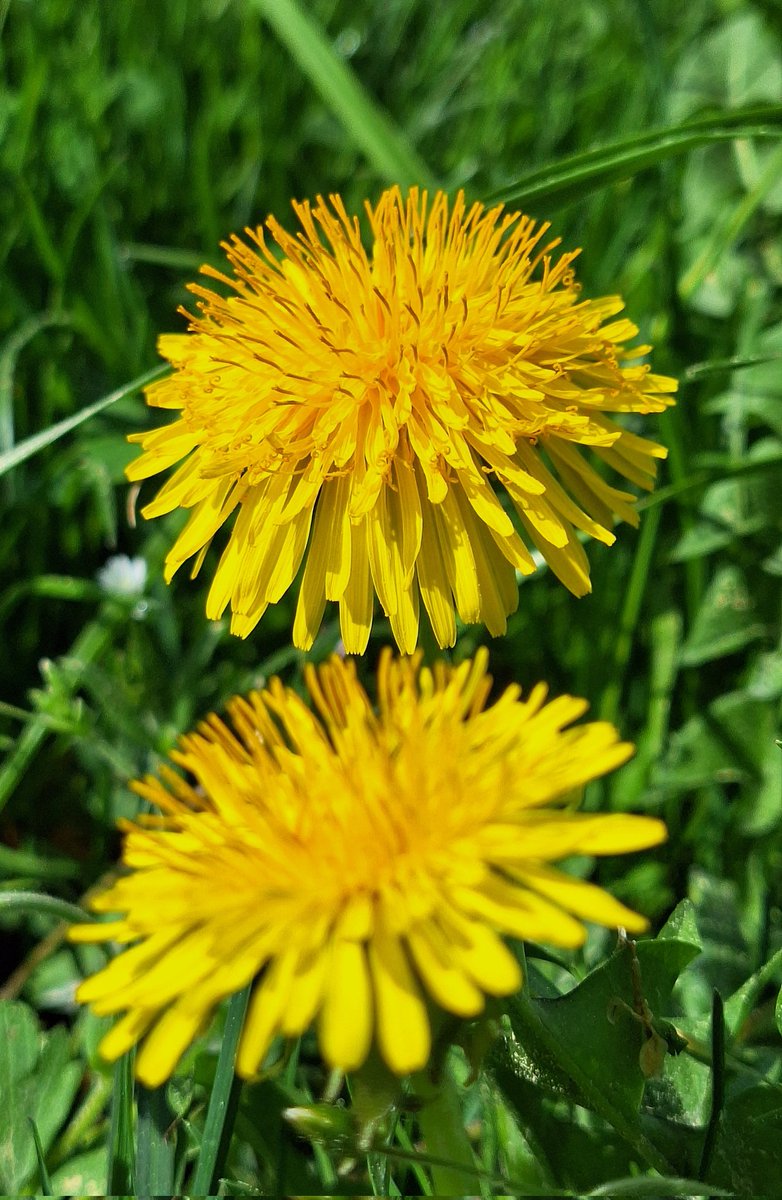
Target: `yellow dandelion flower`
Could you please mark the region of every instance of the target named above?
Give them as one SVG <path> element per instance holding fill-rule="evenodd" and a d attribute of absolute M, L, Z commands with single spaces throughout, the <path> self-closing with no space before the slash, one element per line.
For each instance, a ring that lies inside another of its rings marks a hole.
<path fill-rule="evenodd" d="M 192 513 L 166 559 L 167 580 L 191 557 L 195 575 L 216 532 L 237 512 L 206 601 L 209 618 L 219 618 L 230 605 L 232 632 L 245 637 L 290 587 L 305 560 L 294 624 L 293 643 L 307 650 L 318 632 L 327 600 L 338 602 L 342 639 L 349 654 L 365 651 L 377 593 L 401 651 L 411 653 L 417 642 L 421 597 L 440 647 L 456 641 L 455 613 L 499 636 L 518 603 L 516 572 L 533 572 L 532 545 L 573 594 L 590 591 L 588 561 L 576 531 L 610 545 L 615 517 L 637 524 L 632 495 L 610 485 L 580 453 L 587 446 L 607 467 L 641 487 L 650 488 L 664 448 L 621 427 L 613 414 L 661 412 L 677 384 L 637 362 L 650 348 L 624 345 L 637 334 L 618 296 L 582 301 L 571 265 L 578 251 L 551 256 L 558 243 L 528 217 L 456 198 L 391 188 L 366 210 L 373 243 L 365 250 L 358 219 L 347 214 L 340 197 L 293 205 L 302 229 L 291 236 L 271 216 L 265 224 L 278 253 L 260 228 L 224 245 L 233 274 L 201 268 L 230 291 L 226 298 L 201 285 L 191 285 L 200 315 L 190 316 L 190 333 L 162 337 L 158 348 L 176 370 L 146 390 L 149 404 L 181 412 L 171 425 L 133 437 L 145 450 L 127 472 L 138 481 L 185 460 L 143 512 L 151 518 L 183 506 Z"/>
<path fill-rule="evenodd" d="M 584 941 L 583 920 L 641 931 L 647 923 L 599 888 L 558 871 L 551 863 L 571 854 L 615 854 L 655 845 L 666 837 L 663 823 L 644 816 L 581 814 L 572 810 L 573 791 L 624 762 L 633 751 L 606 722 L 569 727 L 585 711 L 585 701 L 565 696 L 546 703 L 546 686 L 538 685 L 525 700 L 514 685 L 489 708 L 485 653 L 456 667 L 421 668 L 419 658 L 393 660 L 389 651 L 380 661 L 375 712 L 349 661 L 337 659 L 307 673 L 306 683 L 319 715 L 279 681 L 229 705 L 232 729 L 212 715 L 171 756 L 191 781 L 170 768 L 133 786 L 163 813 L 125 823 L 124 863 L 132 870 L 92 901 L 97 912 L 123 914 L 111 922 L 73 927 L 72 940 L 128 943 L 106 968 L 83 983 L 76 996 L 100 1014 L 125 1013 L 101 1043 L 104 1056 L 113 1060 L 143 1038 L 136 1073 L 149 1086 L 165 1080 L 220 1000 L 256 979 L 238 1052 L 238 1073 L 247 1078 L 258 1071 L 274 1036 L 297 1037 L 316 1021 L 321 1053 L 331 1067 L 357 1069 L 374 1043 L 391 1070 L 400 1075 L 423 1067 L 430 1053 L 432 1007 L 469 1019 L 482 1012 L 486 996 L 510 995 L 523 983 L 517 960 L 503 939 L 509 936 L 574 948 Z"/>

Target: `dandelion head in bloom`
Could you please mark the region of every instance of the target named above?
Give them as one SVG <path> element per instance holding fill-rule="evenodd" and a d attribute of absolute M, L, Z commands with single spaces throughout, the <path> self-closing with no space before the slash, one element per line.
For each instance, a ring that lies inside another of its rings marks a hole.
<path fill-rule="evenodd" d="M 175 371 L 146 389 L 149 404 L 178 412 L 173 423 L 133 437 L 145 450 L 127 471 L 137 481 L 182 463 L 143 512 L 152 517 L 183 507 L 191 513 L 166 560 L 167 579 L 192 558 L 194 575 L 220 527 L 232 521 L 208 594 L 207 615 L 217 619 L 230 607 L 232 631 L 245 637 L 292 585 L 303 563 L 292 640 L 307 650 L 319 630 L 327 600 L 338 603 L 342 639 L 349 654 L 364 652 L 370 632 L 376 593 L 402 652 L 413 652 L 418 634 L 421 599 L 441 647 L 455 643 L 455 613 L 499 636 L 518 603 L 517 576 L 536 569 L 530 548 L 536 548 L 563 583 L 578 596 L 590 590 L 588 562 L 578 533 L 612 544 L 615 517 L 637 524 L 632 495 L 605 480 L 606 472 L 648 489 L 665 449 L 618 424 L 616 414 L 661 412 L 676 384 L 637 361 L 651 348 L 626 345 L 637 333 L 617 296 L 583 300 L 572 267 L 576 251 L 553 255 L 557 242 L 526 216 L 425 192 L 393 188 L 365 210 L 370 236 L 365 246 L 358 218 L 348 215 L 340 198 L 293 204 L 301 229 L 292 236 L 273 219 L 225 245 L 231 274 L 203 268 L 228 294 L 191 284 L 198 303 L 187 333 L 161 337 L 160 349 Z"/>
<path fill-rule="evenodd" d="M 581 814 L 573 809 L 573 796 L 583 785 L 625 762 L 632 750 L 607 722 L 574 725 L 586 702 L 566 696 L 548 702 L 541 684 L 524 700 L 512 686 L 489 708 L 485 654 L 454 668 L 421 669 L 418 656 L 394 661 L 388 651 L 381 659 L 374 709 L 349 660 L 333 659 L 305 679 L 315 710 L 275 678 L 266 690 L 230 703 L 230 725 L 211 715 L 171 756 L 184 775 L 169 767 L 134 787 L 162 813 L 125 823 L 124 875 L 91 903 L 115 920 L 72 928 L 74 940 L 119 942 L 128 946 L 76 993 L 99 1014 L 123 1014 L 105 1038 L 101 1050 L 112 1060 L 143 1039 L 136 1074 L 151 1087 L 165 1079 L 220 1000 L 255 980 L 238 1052 L 237 1072 L 247 1078 L 259 1071 L 274 1036 L 296 1037 L 315 1023 L 322 1057 L 332 1068 L 358 1069 L 374 1045 L 391 1070 L 400 1075 L 424 1067 L 430 1053 L 432 1013 L 439 1009 L 467 1019 L 482 1013 L 486 997 L 510 995 L 522 985 L 519 963 L 504 939 L 514 937 L 574 948 L 584 940 L 583 920 L 641 931 L 647 923 L 597 886 L 563 873 L 552 864 L 572 854 L 616 854 L 652 846 L 665 837 L 663 823 L 645 816 Z"/>

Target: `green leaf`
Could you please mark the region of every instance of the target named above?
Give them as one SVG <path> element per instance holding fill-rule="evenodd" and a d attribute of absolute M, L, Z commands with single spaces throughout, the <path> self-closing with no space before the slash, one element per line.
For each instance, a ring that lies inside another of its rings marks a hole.
<path fill-rule="evenodd" d="M 779 1151 L 782 1138 L 782 1093 L 776 1088 L 758 1084 L 734 1097 L 726 1104 L 717 1134 L 712 1168 L 709 1175 L 710 1181 L 731 1189 L 740 1197 L 773 1196 L 782 1194 L 782 1156 Z"/>
<path fill-rule="evenodd" d="M 683 666 L 692 667 L 735 653 L 765 634 L 764 626 L 755 619 L 753 602 L 742 571 L 733 565 L 725 565 L 718 570 L 705 595 L 681 654 Z"/>
<path fill-rule="evenodd" d="M 730 1196 L 729 1192 L 717 1188 L 712 1184 L 706 1184 L 701 1181 L 676 1177 L 642 1177 L 635 1176 L 610 1181 L 586 1193 L 587 1197 L 648 1197 L 652 1200 L 660 1200 L 660 1197 L 693 1197 Z"/>
<path fill-rule="evenodd" d="M 129 1196 L 134 1193 L 135 1151 L 133 1134 L 134 1114 L 134 1095 L 133 1072 L 134 1051 L 130 1051 L 116 1062 L 114 1068 L 114 1085 L 112 1095 L 110 1124 L 108 1140 L 108 1192 L 112 1195 Z"/>
<path fill-rule="evenodd" d="M 194 1194 L 199 1195 L 210 1194 L 224 1165 L 239 1100 L 241 1082 L 234 1074 L 235 1057 L 251 989 L 249 985 L 233 996 L 229 1002 L 216 1074 L 210 1098 L 199 1156 L 192 1187 Z"/>
<path fill-rule="evenodd" d="M 44 1153 L 39 1133 L 34 1120 L 30 1119 L 30 1126 L 35 1148 L 38 1170 L 39 1180 L 42 1194 L 48 1196 L 53 1195 L 51 1181 L 46 1165 Z"/>
<path fill-rule="evenodd" d="M 163 1196 L 172 1194 L 174 1187 L 174 1158 L 176 1137 L 174 1117 L 167 1101 L 167 1090 L 165 1085 L 151 1089 L 139 1085 L 137 1092 L 138 1109 L 136 1155 L 136 1187 L 139 1196 Z"/>
<path fill-rule="evenodd" d="M 35 1149 L 27 1118 L 32 1115 L 34 1090 L 30 1077 L 36 1064 L 39 1051 L 39 1031 L 35 1016 L 27 1006 L 19 1002 L 0 1002 L 0 1110 L 4 1115 L 0 1131 L 0 1193 L 10 1195 L 17 1194 L 35 1167 Z"/>
<path fill-rule="evenodd" d="M 98 1196 L 106 1194 L 107 1167 L 107 1152 L 104 1146 L 77 1155 L 51 1173 L 51 1181 L 53 1193 L 60 1196 Z"/>
<path fill-rule="evenodd" d="M 725 1019 L 729 1033 L 734 1037 L 738 1036 L 744 1023 L 749 1016 L 763 988 L 772 980 L 782 978 L 782 949 L 779 949 L 766 963 L 738 988 L 725 1004 Z M 779 1000 L 776 1007 L 779 1014 Z"/>
<path fill-rule="evenodd" d="M 38 1171 L 35 1141 L 30 1122 L 34 1122 L 39 1135 L 42 1151 L 46 1152 L 67 1116 L 79 1086 L 82 1074 L 81 1066 L 70 1059 L 69 1039 L 64 1027 L 42 1036 L 35 1014 L 26 1004 L 14 1001 L 2 1001 L 0 1005 L 0 1112 L 4 1113 L 0 1127 L 0 1193 L 17 1194 Z"/>
<path fill-rule="evenodd" d="M 699 508 L 698 519 L 686 529 L 671 555 L 671 561 L 680 562 L 702 557 L 763 529 L 768 520 L 768 510 L 763 503 L 763 480 L 756 476 L 751 478 L 730 478 L 718 480 L 706 490 Z M 778 483 L 779 471 L 764 473 L 767 478 Z"/>
<path fill-rule="evenodd" d="M 657 941 L 670 941 L 679 942 L 701 951 L 703 945 L 696 919 L 696 909 L 691 900 L 684 898 L 675 908 L 657 935 Z"/>
<path fill-rule="evenodd" d="M 774 740 L 779 728 L 774 704 L 741 691 L 721 696 L 708 707 L 705 713 L 694 717 L 672 736 L 668 754 L 654 776 L 654 785 L 666 791 L 685 791 L 715 783 L 740 783 L 741 791 L 738 803 L 734 800 L 731 811 L 732 818 L 743 833 L 758 836 L 774 828 L 782 814 L 782 758 Z"/>
<path fill-rule="evenodd" d="M 775 138 L 782 136 L 782 103 L 733 110 L 721 110 L 687 123 L 657 129 L 592 150 L 567 157 L 527 175 L 506 189 L 490 198 L 490 203 L 520 204 L 528 207 L 544 202 L 561 204 L 580 199 L 589 192 L 629 178 L 662 162 L 713 142 L 753 137 Z"/>
<path fill-rule="evenodd" d="M 379 175 L 391 183 L 397 183 L 404 187 L 414 184 L 435 186 L 432 175 L 403 134 L 368 94 L 352 70 L 336 53 L 313 18 L 294 0 L 251 0 L 251 4 L 266 18 L 295 61 L 317 90 L 358 147 L 362 150 Z"/>
<path fill-rule="evenodd" d="M 116 402 L 134 393 L 162 375 L 169 369 L 166 365 L 161 365 L 138 377 L 122 387 L 72 415 L 0 453 L 0 477 L 19 465 Z"/>
<path fill-rule="evenodd" d="M 510 1004 L 510 1018 L 515 1037 L 499 1044 L 489 1061 L 498 1083 L 513 1104 L 513 1075 L 557 1096 L 562 1096 L 593 1110 L 611 1124 L 650 1165 L 663 1172 L 671 1170 L 666 1158 L 645 1136 L 637 1119 L 644 1088 L 644 1076 L 639 1065 L 639 1054 L 645 1038 L 641 1027 L 626 1010 L 635 1006 L 630 951 L 621 945 L 610 959 L 600 965 L 570 992 L 555 999 L 537 999 L 528 986 Z M 699 953 L 700 945 L 689 908 L 685 906 L 662 938 L 638 941 L 637 950 L 644 996 L 653 1016 L 667 1012 L 673 985 L 684 967 Z"/>

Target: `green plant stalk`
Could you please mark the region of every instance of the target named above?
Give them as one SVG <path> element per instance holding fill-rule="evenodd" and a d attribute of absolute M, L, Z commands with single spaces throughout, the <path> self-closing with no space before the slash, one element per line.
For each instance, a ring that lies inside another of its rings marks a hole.
<path fill-rule="evenodd" d="M 51 916 L 66 922 L 84 922 L 92 919 L 86 912 L 76 905 L 55 897 L 31 891 L 0 891 L 0 911 L 13 911 L 30 912 Z"/>
<path fill-rule="evenodd" d="M 436 187 L 432 174 L 404 135 L 369 95 L 353 71 L 334 51 L 318 25 L 295 0 L 250 0 L 251 5 L 261 13 L 352 139 L 382 178 L 405 187 L 414 184 Z"/>
<path fill-rule="evenodd" d="M 662 508 L 655 508 L 647 515 L 643 522 L 620 615 L 618 633 L 614 639 L 609 682 L 604 689 L 600 706 L 600 719 L 616 724 L 635 632 L 637 626 L 650 572 L 662 513 Z"/>
<path fill-rule="evenodd" d="M 42 854 L 31 851 L 0 845 L 0 873 L 4 876 L 31 876 L 41 880 L 77 880 L 81 874 L 81 867 L 75 860 Z M 25 718 L 30 715 L 25 713 Z"/>
<path fill-rule="evenodd" d="M 699 1180 L 705 1180 L 709 1170 L 716 1142 L 720 1116 L 723 1108 L 725 1096 L 725 1024 L 723 1003 L 720 993 L 714 988 L 712 1007 L 712 1041 L 711 1052 L 712 1089 L 709 1119 L 703 1144 L 698 1174 Z"/>
<path fill-rule="evenodd" d="M 193 1181 L 190 1189 L 193 1195 L 211 1195 L 225 1160 L 239 1098 L 241 1084 L 234 1072 L 236 1052 L 243 1024 L 251 988 L 250 984 L 235 994 L 229 1002 L 224 1031 L 213 1088 L 210 1097 L 199 1156 Z"/>
<path fill-rule="evenodd" d="M 418 1124 L 428 1152 L 432 1159 L 431 1171 L 434 1195 L 466 1195 L 471 1193 L 475 1180 L 476 1162 L 465 1130 L 461 1104 L 452 1072 L 446 1063 L 438 1082 L 434 1085 L 424 1073 L 414 1078 L 415 1093 L 424 1101 L 418 1116 Z"/>
<path fill-rule="evenodd" d="M 13 751 L 0 768 L 0 812 L 4 808 L 22 777 L 32 762 L 49 732 L 49 725 L 45 716 L 41 715 L 26 726 L 19 738 Z M 84 627 L 67 656 L 84 666 L 100 655 L 112 641 L 112 630 L 100 621 L 94 621 Z M 74 673 L 73 688 L 78 685 L 78 673 Z"/>

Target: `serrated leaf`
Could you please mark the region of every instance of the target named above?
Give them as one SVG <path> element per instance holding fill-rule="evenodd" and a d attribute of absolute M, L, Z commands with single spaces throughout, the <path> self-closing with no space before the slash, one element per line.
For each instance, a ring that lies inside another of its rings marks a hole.
<path fill-rule="evenodd" d="M 657 941 L 678 941 L 698 951 L 702 951 L 702 940 L 697 924 L 695 907 L 691 900 L 684 898 L 675 908 L 657 935 Z"/>
<path fill-rule="evenodd" d="M 644 1088 L 644 1077 L 639 1064 L 639 1053 L 645 1040 L 641 1025 L 627 1012 L 635 1007 L 631 954 L 622 946 L 608 960 L 600 965 L 569 993 L 554 1000 L 536 998 L 527 987 L 510 1003 L 509 1016 L 516 1039 L 497 1046 L 490 1057 L 490 1066 L 501 1089 L 513 1103 L 513 1075 L 557 1095 L 563 1095 L 601 1115 L 658 1170 L 670 1170 L 670 1164 L 644 1136 L 637 1118 Z M 637 952 L 645 1000 L 654 1016 L 667 1012 L 672 988 L 682 970 L 699 952 L 690 910 L 686 905 L 671 925 L 665 938 L 638 941 Z M 686 940 L 674 936 L 678 926 Z"/>

